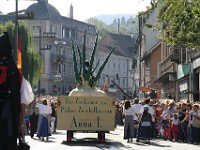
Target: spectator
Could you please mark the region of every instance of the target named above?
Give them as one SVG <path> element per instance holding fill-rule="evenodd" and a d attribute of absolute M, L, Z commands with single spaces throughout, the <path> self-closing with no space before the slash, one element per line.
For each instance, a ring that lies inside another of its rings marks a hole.
<path fill-rule="evenodd" d="M 187 130 L 188 122 L 189 121 L 185 120 L 184 119 L 186 115 L 186 108 L 187 104 L 185 103 L 181 103 L 180 106 L 181 106 L 179 111 L 178 114 L 179 115 L 179 119 L 181 123 L 180 126 L 181 124 L 181 129 L 180 133 L 181 137 L 181 139 L 185 144 L 187 141 Z"/>
<path fill-rule="evenodd" d="M 132 106 L 134 109 L 136 114 L 132 114 L 134 115 L 134 137 L 136 137 L 137 129 L 138 125 L 139 121 L 138 123 L 138 118 L 140 111 L 140 109 L 143 107 L 141 106 L 143 105 L 139 104 L 139 100 L 140 99 L 136 98 L 134 100 L 134 105 Z"/>
<path fill-rule="evenodd" d="M 127 143 L 128 142 L 130 142 L 131 141 L 132 143 L 132 139 L 134 136 L 134 127 L 133 114 L 135 114 L 135 111 L 133 107 L 131 107 L 130 101 L 126 100 L 125 103 L 123 113 L 124 117 L 125 115 L 124 130 L 124 139 L 128 139 Z"/>
<path fill-rule="evenodd" d="M 39 112 L 40 112 L 42 117 L 41 118 L 41 119 L 37 135 L 37 137 L 40 137 L 38 138 L 42 137 L 42 141 L 44 141 L 44 137 L 46 137 L 46 141 L 48 141 L 50 134 L 51 136 L 50 131 L 50 122 L 48 118 L 49 118 L 49 116 L 52 112 L 52 111 L 51 107 L 47 105 L 47 100 L 45 99 L 41 102 L 43 103 L 39 105 Z"/>
<path fill-rule="evenodd" d="M 164 119 L 162 121 L 162 126 L 164 133 L 164 139 L 166 140 L 170 140 L 171 139 L 170 130 L 170 122 L 169 115 L 167 114 L 165 114 Z"/>
<path fill-rule="evenodd" d="M 192 128 L 193 132 L 191 133 L 193 133 L 192 137 L 194 138 L 193 140 L 195 145 L 199 145 L 200 141 L 200 133 L 199 135 L 200 129 L 200 117 L 199 106 L 198 104 L 194 104 L 193 106 L 193 110 L 192 119 L 193 120 L 192 124 Z"/>
<path fill-rule="evenodd" d="M 173 135 L 173 137 L 174 139 L 172 140 L 177 141 L 178 139 L 178 135 L 180 131 L 179 127 L 180 121 L 178 118 L 178 114 L 176 113 L 175 113 L 172 120 L 172 124 L 171 131 Z"/>
<path fill-rule="evenodd" d="M 144 109 L 143 107 L 144 111 L 140 121 L 140 130 L 141 130 L 139 134 L 138 133 L 136 142 L 139 142 L 141 138 L 142 139 L 147 140 L 145 141 L 149 144 L 150 144 L 150 140 L 152 136 L 151 135 L 151 129 L 152 119 L 152 115 L 147 111 L 149 111 L 149 107 L 144 107 Z"/>
<path fill-rule="evenodd" d="M 120 108 L 119 104 L 116 104 L 116 125 L 124 125 L 122 114 L 121 108 Z"/>

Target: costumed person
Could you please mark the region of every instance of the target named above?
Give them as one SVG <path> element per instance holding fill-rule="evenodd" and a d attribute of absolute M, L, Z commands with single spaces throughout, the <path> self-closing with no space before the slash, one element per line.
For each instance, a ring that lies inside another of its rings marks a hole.
<path fill-rule="evenodd" d="M 142 122 L 141 121 L 144 111 L 146 108 L 147 106 L 148 108 L 148 113 L 152 114 L 151 115 L 152 122 L 156 120 L 153 120 L 154 111 L 152 107 L 150 105 L 150 99 L 148 98 L 144 100 L 144 102 L 145 104 L 141 107 L 140 112 L 138 118 L 138 123 L 139 121 L 137 133 L 137 138 L 136 142 L 140 141 L 140 138 L 139 140 L 141 133 L 141 124 Z"/>
<path fill-rule="evenodd" d="M 37 137 L 41 138 L 42 136 L 42 141 L 44 141 L 44 137 L 46 137 L 46 141 L 48 141 L 50 134 L 51 136 L 50 129 L 50 120 L 48 120 L 49 116 L 52 112 L 52 111 L 51 107 L 47 105 L 47 100 L 45 99 L 41 102 L 43 103 L 39 105 L 39 112 L 40 112 L 42 116 L 38 130 Z"/>
<path fill-rule="evenodd" d="M 0 37 L 0 145 L 2 150 L 15 150 L 17 145 L 17 139 L 20 133 L 21 134 L 22 134 L 24 122 L 25 108 L 25 104 L 21 104 L 20 99 L 20 74 L 18 69 L 11 55 L 12 51 L 11 45 L 8 33 L 4 32 Z"/>
<path fill-rule="evenodd" d="M 55 104 L 53 103 L 51 103 L 52 112 L 51 115 L 51 133 L 57 132 L 56 131 L 56 126 L 55 128 L 57 113 L 56 115 Z"/>
<path fill-rule="evenodd" d="M 37 125 L 38 119 L 39 109 L 36 105 L 36 96 L 33 101 L 34 102 L 32 102 L 27 106 L 29 117 L 30 115 L 30 134 L 31 138 L 33 138 L 35 133 L 36 133 L 37 129 Z"/>
<path fill-rule="evenodd" d="M 125 103 L 123 111 L 123 114 L 125 118 L 124 125 L 124 139 L 125 139 L 129 140 L 126 142 L 132 142 L 132 140 L 134 137 L 134 119 L 133 117 L 135 113 L 136 115 L 136 113 L 133 107 L 131 106 L 130 101 L 126 100 Z"/>
<path fill-rule="evenodd" d="M 151 130 L 152 120 L 152 116 L 149 112 L 149 107 L 144 107 L 144 110 L 141 120 L 139 120 L 140 124 L 140 134 L 137 135 L 137 139 L 136 142 L 139 142 L 141 138 L 142 139 L 144 140 L 149 144 L 150 144 L 151 136 Z"/>

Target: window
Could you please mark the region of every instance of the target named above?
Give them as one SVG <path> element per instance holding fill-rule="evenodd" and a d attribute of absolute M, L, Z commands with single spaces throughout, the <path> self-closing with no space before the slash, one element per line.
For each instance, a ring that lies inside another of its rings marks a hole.
<path fill-rule="evenodd" d="M 124 62 L 123 64 L 123 72 L 127 71 L 126 70 L 126 67 Z"/>
<path fill-rule="evenodd" d="M 104 74 L 102 78 L 103 82 L 104 84 L 105 82 L 105 76 Z"/>
<path fill-rule="evenodd" d="M 89 45 L 89 38 L 87 36 L 86 40 L 86 44 Z"/>
<path fill-rule="evenodd" d="M 80 42 L 83 43 L 83 36 L 81 34 L 80 38 Z"/>
<path fill-rule="evenodd" d="M 65 38 L 65 32 L 66 32 L 64 28 L 62 31 L 62 37 Z"/>
<path fill-rule="evenodd" d="M 120 73 L 120 63 L 118 63 L 118 70 Z"/>
<path fill-rule="evenodd" d="M 113 68 L 115 71 L 116 67 L 115 63 L 113 63 L 113 64 Z"/>
<path fill-rule="evenodd" d="M 110 69 L 110 62 L 108 62 L 107 65 L 107 69 Z"/>
<path fill-rule="evenodd" d="M 71 39 L 72 34 L 70 30 L 69 32 L 69 36 Z"/>
<path fill-rule="evenodd" d="M 123 78 L 123 87 L 125 87 L 125 78 Z"/>

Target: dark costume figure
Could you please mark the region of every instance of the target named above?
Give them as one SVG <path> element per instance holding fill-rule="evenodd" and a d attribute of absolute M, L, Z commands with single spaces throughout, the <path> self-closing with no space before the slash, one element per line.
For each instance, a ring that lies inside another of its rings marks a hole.
<path fill-rule="evenodd" d="M 139 124 L 139 129 L 137 130 L 140 130 L 137 135 L 137 140 L 135 141 L 139 142 L 140 140 L 141 139 L 146 140 L 147 143 L 150 144 L 151 136 L 151 132 L 152 118 L 151 114 L 147 111 L 149 111 L 149 108 L 148 107 L 144 107 L 144 111 L 142 116 L 141 121 Z"/>
<path fill-rule="evenodd" d="M 0 146 L 2 150 L 14 150 L 16 149 L 18 132 L 19 128 L 20 112 L 20 77 L 19 72 L 15 63 L 11 55 L 12 51 L 11 44 L 9 38 L 9 36 L 7 32 L 6 32 L 0 36 Z"/>
<path fill-rule="evenodd" d="M 37 125 L 38 119 L 39 110 L 37 106 L 36 108 L 36 100 L 33 101 L 33 102 L 29 104 L 27 108 L 28 108 L 28 113 L 30 116 L 30 134 L 31 138 L 33 138 L 35 133 L 36 133 L 37 129 Z"/>

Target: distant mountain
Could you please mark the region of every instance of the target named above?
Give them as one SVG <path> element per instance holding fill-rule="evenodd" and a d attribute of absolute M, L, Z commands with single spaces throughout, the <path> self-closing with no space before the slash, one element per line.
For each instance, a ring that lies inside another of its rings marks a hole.
<path fill-rule="evenodd" d="M 95 18 L 107 24 L 108 25 L 109 25 L 114 21 L 112 20 L 120 18 L 120 21 L 122 17 L 125 17 L 126 20 L 130 18 L 132 16 L 134 18 L 137 16 L 134 14 L 122 14 L 108 15 L 105 14 L 101 15 L 92 17 Z"/>

